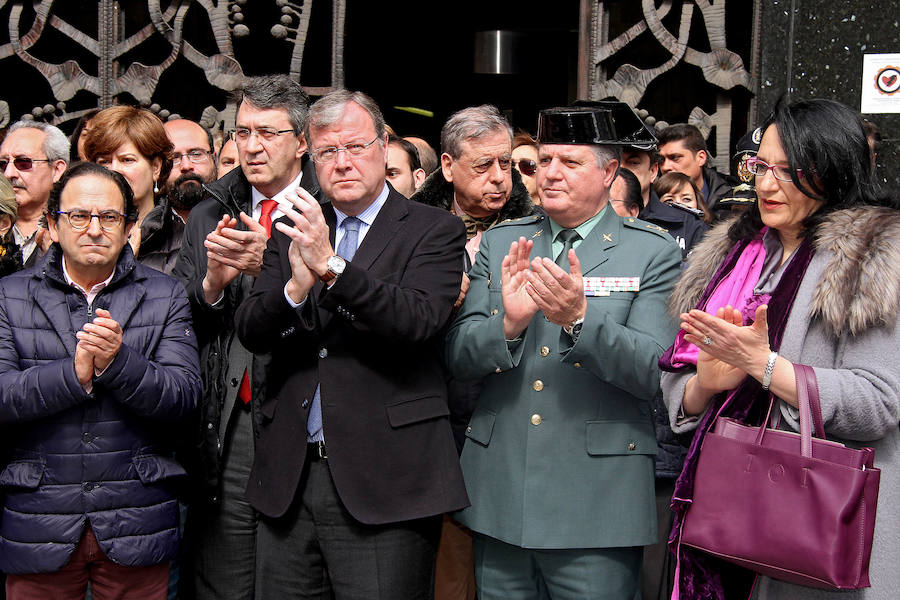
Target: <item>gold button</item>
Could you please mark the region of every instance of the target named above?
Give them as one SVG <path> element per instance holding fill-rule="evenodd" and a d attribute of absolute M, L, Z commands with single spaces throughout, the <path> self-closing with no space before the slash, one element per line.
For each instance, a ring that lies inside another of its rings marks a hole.
<path fill-rule="evenodd" d="M 544 387 L 544 383 L 540 380 L 535 380 L 533 384 L 533 389 L 536 391 L 541 392 Z"/>
<path fill-rule="evenodd" d="M 633 451 L 636 449 L 636 445 L 634 442 L 630 442 L 632 443 L 629 443 L 628 448 L 629 451 Z"/>
<path fill-rule="evenodd" d="M 541 424 L 542 420 L 542 419 L 541 415 L 537 414 L 533 414 L 531 418 L 531 423 L 536 426 Z"/>
<path fill-rule="evenodd" d="M 580 362 L 575 362 L 574 365 L 577 368 L 581 368 L 582 366 Z"/>
<path fill-rule="evenodd" d="M 540 354 L 543 358 L 548 356 L 550 351 L 548 347 L 543 345 L 540 349 Z"/>
<path fill-rule="evenodd" d="M 499 311 L 499 310 L 495 308 L 491 311 L 491 315 L 497 315 Z"/>

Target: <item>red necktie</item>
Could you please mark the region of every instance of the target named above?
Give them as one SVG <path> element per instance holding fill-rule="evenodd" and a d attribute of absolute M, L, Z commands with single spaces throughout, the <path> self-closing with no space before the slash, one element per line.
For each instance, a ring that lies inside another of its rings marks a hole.
<path fill-rule="evenodd" d="M 277 207 L 277 201 L 270 199 L 266 199 L 261 202 L 261 215 L 259 221 L 259 223 L 263 225 L 266 231 L 268 237 L 271 237 L 272 220 L 271 215 Z"/>
<path fill-rule="evenodd" d="M 277 201 L 270 199 L 264 199 L 261 203 L 261 213 L 259 223 L 263 225 L 267 233 L 267 237 L 271 237 L 272 220 L 271 215 L 277 207 Z M 252 397 L 248 372 L 245 370 L 238 393 L 239 398 L 246 404 L 250 404 Z"/>

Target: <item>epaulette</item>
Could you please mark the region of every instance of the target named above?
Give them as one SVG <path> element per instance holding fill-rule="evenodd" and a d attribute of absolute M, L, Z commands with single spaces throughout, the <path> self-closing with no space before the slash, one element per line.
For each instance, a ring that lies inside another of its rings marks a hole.
<path fill-rule="evenodd" d="M 624 225 L 629 228 L 638 230 L 651 232 L 661 237 L 670 239 L 668 232 L 668 230 L 652 223 L 632 217 L 626 217 L 622 219 Z"/>
<path fill-rule="evenodd" d="M 536 213 L 526 216 L 513 219 L 508 219 L 494 225 L 491 229 L 507 226 L 516 225 L 524 225 L 536 223 L 543 220 L 544 216 Z"/>

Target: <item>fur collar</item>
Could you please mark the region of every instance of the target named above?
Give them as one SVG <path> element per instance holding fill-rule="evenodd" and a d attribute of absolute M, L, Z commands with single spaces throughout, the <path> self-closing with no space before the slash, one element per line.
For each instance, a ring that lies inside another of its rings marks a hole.
<path fill-rule="evenodd" d="M 431 174 L 417 191 L 411 196 L 412 200 L 449 211 L 452 206 L 454 195 L 452 183 L 446 181 L 440 167 Z M 511 167 L 512 171 L 512 191 L 508 200 L 499 213 L 501 221 L 523 217 L 532 214 L 534 207 L 529 194 L 523 182 L 521 176 L 515 168 Z"/>
<path fill-rule="evenodd" d="M 830 335 L 837 337 L 845 333 L 857 335 L 873 327 L 891 327 L 896 322 L 900 301 L 900 211 L 879 207 L 861 207 L 833 212 L 821 223 L 813 240 L 815 252 L 827 254 L 827 262 L 821 279 L 817 282 L 809 315 L 811 319 L 821 319 Z M 732 246 L 726 234 L 734 218 L 714 226 L 693 250 L 688 259 L 689 266 L 682 275 L 669 301 L 670 313 L 675 316 L 694 307 L 712 276 Z"/>

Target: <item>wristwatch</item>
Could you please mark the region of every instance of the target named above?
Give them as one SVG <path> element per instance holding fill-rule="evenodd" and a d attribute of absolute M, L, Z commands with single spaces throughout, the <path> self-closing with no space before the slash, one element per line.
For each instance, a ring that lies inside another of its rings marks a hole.
<path fill-rule="evenodd" d="M 562 328 L 573 340 L 577 340 L 578 336 L 579 336 L 583 326 L 584 318 L 579 318 L 569 325 Z"/>
<path fill-rule="evenodd" d="M 335 254 L 328 258 L 327 263 L 327 269 L 325 273 L 319 276 L 320 280 L 325 283 L 331 282 L 341 275 L 345 269 L 346 265 L 345 259 Z"/>

